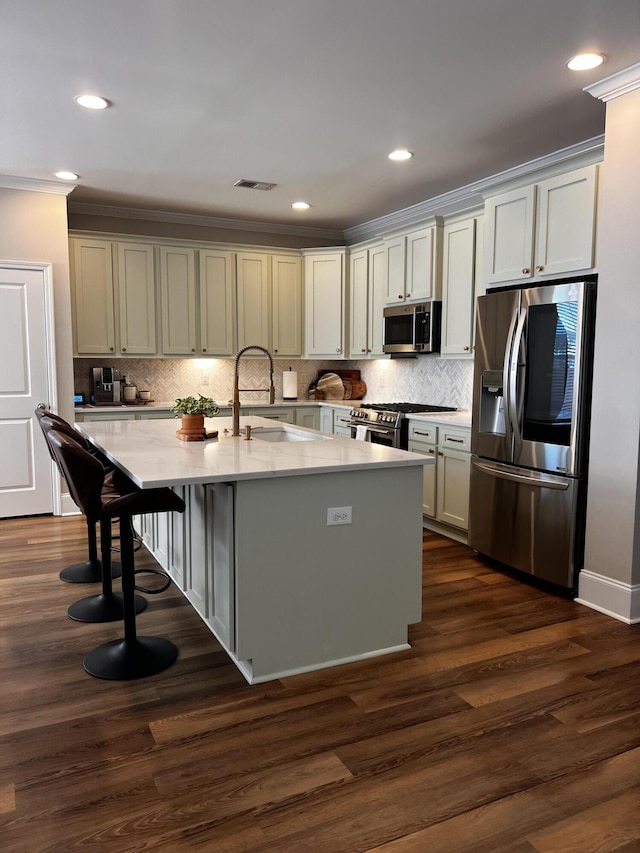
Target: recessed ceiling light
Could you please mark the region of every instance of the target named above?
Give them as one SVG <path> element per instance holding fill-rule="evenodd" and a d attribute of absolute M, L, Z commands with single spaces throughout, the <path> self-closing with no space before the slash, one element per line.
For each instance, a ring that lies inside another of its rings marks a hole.
<path fill-rule="evenodd" d="M 77 104 L 88 109 L 99 110 L 105 109 L 110 106 L 110 102 L 100 96 L 85 94 L 86 95 L 81 95 L 74 98 Z"/>
<path fill-rule="evenodd" d="M 310 204 L 306 202 L 302 201 L 297 201 L 293 203 L 292 203 L 291 207 L 296 210 L 306 210 L 310 208 Z"/>
<path fill-rule="evenodd" d="M 79 176 L 75 173 L 68 171 L 61 170 L 55 173 L 55 177 L 59 178 L 59 179 L 72 181 L 77 180 Z"/>
<path fill-rule="evenodd" d="M 605 60 L 605 56 L 603 54 L 595 52 L 590 52 L 588 53 L 579 54 L 571 58 L 567 63 L 567 67 L 571 70 L 577 71 L 582 70 L 590 70 L 595 68 L 602 64 Z"/>
<path fill-rule="evenodd" d="M 397 149 L 388 154 L 388 159 L 395 161 L 403 161 L 411 159 L 413 156 L 412 152 L 405 149 Z"/>

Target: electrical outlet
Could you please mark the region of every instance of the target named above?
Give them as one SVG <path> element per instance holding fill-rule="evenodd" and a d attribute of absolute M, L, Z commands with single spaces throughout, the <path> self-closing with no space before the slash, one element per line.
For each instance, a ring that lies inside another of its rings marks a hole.
<path fill-rule="evenodd" d="M 327 526 L 352 524 L 352 507 L 348 507 L 335 507 L 327 509 Z"/>

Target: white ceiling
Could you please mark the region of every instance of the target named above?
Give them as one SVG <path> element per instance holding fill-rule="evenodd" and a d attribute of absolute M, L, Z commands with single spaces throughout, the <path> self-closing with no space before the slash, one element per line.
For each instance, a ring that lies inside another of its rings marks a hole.
<path fill-rule="evenodd" d="M 57 169 L 75 170 L 81 178 L 69 201 L 342 230 L 387 214 L 604 132 L 604 105 L 581 89 L 640 60 L 640 0 L 108 0 L 2 0 L 0 19 L 0 175 L 50 180 Z M 605 52 L 609 61 L 596 71 L 574 73 L 564 67 L 569 56 L 588 48 Z M 83 111 L 72 99 L 83 91 L 101 94 L 114 104 L 104 112 Z M 276 188 L 266 193 L 232 186 L 240 178 L 277 183 Z M 416 154 L 410 162 L 391 164 L 386 154 L 401 145 Z M 313 205 L 305 214 L 290 210 L 290 203 L 303 198 Z"/>

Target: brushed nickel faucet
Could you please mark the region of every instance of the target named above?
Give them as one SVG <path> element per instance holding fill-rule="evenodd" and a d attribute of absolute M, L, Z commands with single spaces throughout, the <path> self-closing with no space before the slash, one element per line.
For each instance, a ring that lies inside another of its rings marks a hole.
<path fill-rule="evenodd" d="M 273 379 L 273 360 L 271 354 L 266 348 L 256 345 L 249 345 L 239 350 L 235 358 L 234 379 L 233 397 L 230 403 L 232 407 L 233 423 L 232 436 L 240 436 L 240 391 L 269 391 L 269 404 L 274 404 L 275 400 L 275 389 Z M 257 350 L 262 352 L 269 358 L 269 388 L 249 388 L 241 389 L 239 386 L 239 364 L 240 358 L 249 350 Z"/>

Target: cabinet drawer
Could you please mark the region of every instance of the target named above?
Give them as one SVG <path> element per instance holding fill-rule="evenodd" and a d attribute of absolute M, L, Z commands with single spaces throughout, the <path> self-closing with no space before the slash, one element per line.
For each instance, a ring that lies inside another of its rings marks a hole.
<path fill-rule="evenodd" d="M 413 421 L 409 421 L 408 438 L 410 442 L 414 440 L 422 443 L 431 444 L 435 444 L 437 441 L 437 427 L 431 424 Z"/>
<path fill-rule="evenodd" d="M 470 430 L 466 430 L 458 428 L 439 427 L 439 439 L 438 443 L 440 448 L 448 447 L 449 448 L 469 452 L 470 450 Z"/>

